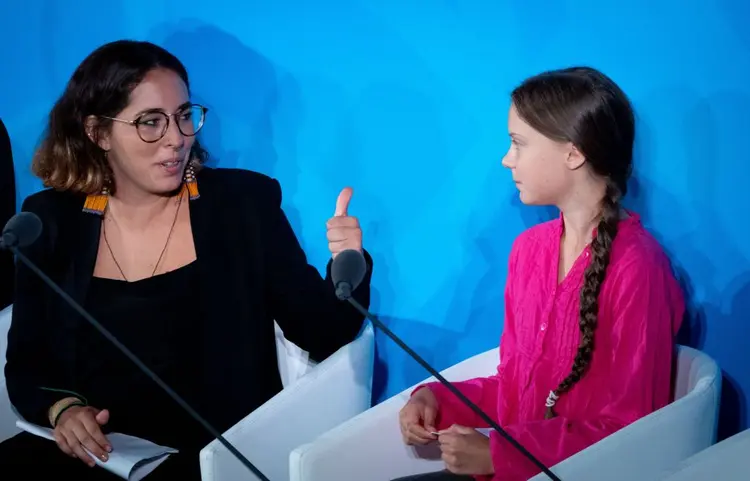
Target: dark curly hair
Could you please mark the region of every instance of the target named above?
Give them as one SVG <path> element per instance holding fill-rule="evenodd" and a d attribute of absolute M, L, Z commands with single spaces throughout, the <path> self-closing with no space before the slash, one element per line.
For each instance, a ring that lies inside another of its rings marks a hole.
<path fill-rule="evenodd" d="M 150 42 L 127 40 L 120 40 L 103 45 L 91 53 L 75 70 L 64 91 L 51 110 L 43 139 L 33 158 L 32 167 L 34 174 L 41 178 L 46 187 L 85 194 L 100 193 L 111 173 L 105 153 L 99 146 L 97 141 L 111 126 L 112 121 L 104 117 L 116 117 L 129 103 L 131 93 L 151 70 L 161 68 L 173 71 L 181 78 L 189 90 L 188 74 L 183 64 L 173 55 L 166 50 Z M 207 160 L 207 154 L 196 138 L 191 153 L 191 159 L 196 168 Z M 85 121 L 91 114 L 99 117 L 93 140 L 87 135 Z"/>
<path fill-rule="evenodd" d="M 570 142 L 580 151 L 593 172 L 606 180 L 606 192 L 601 204 L 601 212 L 595 236 L 591 243 L 592 261 L 585 271 L 583 285 L 580 295 L 580 342 L 570 375 L 564 378 L 553 392 L 558 397 L 567 392 L 584 376 L 592 357 L 598 310 L 598 298 L 610 260 L 611 247 L 618 230 L 620 215 L 620 201 L 627 191 L 627 182 L 631 174 L 635 126 L 634 113 L 627 96 L 612 80 L 602 73 L 590 67 L 573 67 L 541 73 L 526 80 L 512 92 L 511 100 L 520 117 L 533 128 L 549 138 L 562 142 Z M 545 417 L 550 418 L 556 415 L 552 407 L 548 406 Z"/>

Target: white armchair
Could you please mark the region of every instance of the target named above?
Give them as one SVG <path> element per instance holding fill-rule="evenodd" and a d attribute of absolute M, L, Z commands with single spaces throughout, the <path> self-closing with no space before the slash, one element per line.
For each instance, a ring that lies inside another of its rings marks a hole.
<path fill-rule="evenodd" d="M 368 321 L 357 338 L 317 365 L 308 359 L 307 353 L 283 337 L 283 332 L 276 326 L 277 359 L 284 389 L 222 435 L 226 438 L 272 481 L 289 479 L 289 453 L 297 446 L 311 441 L 321 434 L 370 407 L 374 356 L 374 330 Z M 224 481 L 255 478 L 219 441 L 214 440 L 199 453 L 203 481 Z M 15 424 L 17 418 L 8 399 L 3 372 L 0 368 L 0 441 L 9 438 L 19 431 Z M 4 368 L 7 333 L 11 319 L 12 306 L 0 311 L 0 367 Z"/>
<path fill-rule="evenodd" d="M 5 359 L 7 344 L 7 333 L 10 326 L 12 306 L 9 306 L 0 311 L 0 441 L 7 439 L 18 433 L 20 429 L 16 427 L 15 423 L 17 418 L 13 410 L 8 397 L 4 375 Z"/>
<path fill-rule="evenodd" d="M 661 481 L 702 481 L 714 479 L 722 481 L 738 481 L 747 480 L 750 469 L 750 460 L 748 456 L 750 452 L 750 428 L 732 436 L 692 456 L 681 463 L 666 477 Z"/>
<path fill-rule="evenodd" d="M 721 382 L 721 374 L 717 365 L 709 356 L 689 347 L 679 346 L 676 369 L 675 401 L 668 406 L 643 418 L 553 467 L 552 471 L 563 480 L 589 481 L 605 479 L 609 481 L 657 480 L 681 461 L 715 443 Z M 312 442 L 294 449 L 290 457 L 290 481 L 318 481 L 356 479 L 360 481 L 386 481 L 394 478 L 445 469 L 435 446 L 413 448 L 403 445 L 398 424 L 398 412 L 416 385 L 340 425 Z M 444 371 L 443 376 L 451 382 L 494 374 L 499 358 L 499 352 L 496 348 L 468 359 Z M 543 473 L 532 479 L 538 481 L 549 479 Z"/>

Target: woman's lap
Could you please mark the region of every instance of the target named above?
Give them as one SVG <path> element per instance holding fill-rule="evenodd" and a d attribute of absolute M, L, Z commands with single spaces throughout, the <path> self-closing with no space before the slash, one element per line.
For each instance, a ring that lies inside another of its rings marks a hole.
<path fill-rule="evenodd" d="M 107 481 L 121 480 L 117 476 L 98 466 L 93 468 L 87 466 L 79 459 L 70 457 L 59 450 L 54 442 L 24 432 L 0 443 L 0 466 L 3 480 L 14 481 L 33 481 L 63 478 L 69 476 L 77 481 Z M 144 479 L 148 481 L 157 481 L 171 479 L 189 480 L 200 481 L 199 461 L 197 453 L 189 457 L 174 454 Z"/>

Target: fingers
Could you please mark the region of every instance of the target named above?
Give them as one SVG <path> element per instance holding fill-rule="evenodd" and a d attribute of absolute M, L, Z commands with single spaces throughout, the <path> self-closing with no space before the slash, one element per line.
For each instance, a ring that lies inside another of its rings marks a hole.
<path fill-rule="evenodd" d="M 424 410 L 424 425 L 426 430 L 432 432 L 436 432 L 435 424 L 437 416 L 437 410 L 432 406 L 426 406 Z"/>
<path fill-rule="evenodd" d="M 91 467 L 95 466 L 95 462 L 92 457 L 87 454 L 83 448 L 76 434 L 73 431 L 67 430 L 62 432 L 62 434 L 67 442 L 68 445 L 76 457 Z"/>
<path fill-rule="evenodd" d="M 348 209 L 354 190 L 348 187 L 341 191 L 337 199 L 334 217 L 328 220 L 327 225 L 327 236 L 329 244 L 329 248 L 334 258 L 341 252 L 349 249 L 362 251 L 362 231 L 357 219 L 348 215 Z"/>
<path fill-rule="evenodd" d="M 69 456 L 74 458 L 77 457 L 69 445 L 67 440 L 63 434 L 59 430 L 54 430 L 53 433 L 54 438 L 60 450 Z"/>
<path fill-rule="evenodd" d="M 412 423 L 407 426 L 407 439 L 409 442 L 409 444 L 417 444 L 422 445 L 430 443 L 438 439 L 418 423 Z"/>
<path fill-rule="evenodd" d="M 111 446 L 101 429 L 102 425 L 107 423 L 109 419 L 109 414 L 108 410 L 100 411 L 89 407 L 77 409 L 72 408 L 54 430 L 54 437 L 60 449 L 67 454 L 73 457 L 77 457 L 90 466 L 95 466 L 94 456 L 104 462 L 108 460 L 108 452 L 111 451 Z"/>
<path fill-rule="evenodd" d="M 445 464 L 446 469 L 450 472 L 454 474 L 470 474 L 465 472 L 460 464 L 459 460 L 457 456 L 453 454 L 443 452 L 441 457 Z"/>
<path fill-rule="evenodd" d="M 340 193 L 338 197 L 336 202 L 336 206 L 334 216 L 337 217 L 343 217 L 348 215 L 348 207 L 352 197 L 353 193 L 353 189 L 349 187 L 345 187 Z"/>
<path fill-rule="evenodd" d="M 453 425 L 451 428 L 455 433 L 463 435 L 470 435 L 477 434 L 477 433 L 476 429 L 470 427 L 459 425 Z"/>
<path fill-rule="evenodd" d="M 95 419 L 85 418 L 82 421 L 83 427 L 85 428 L 87 439 L 79 439 L 90 452 L 103 461 L 106 461 L 108 457 L 107 453 L 111 451 L 111 446 L 101 429 L 99 421 L 99 414 Z"/>
<path fill-rule="evenodd" d="M 447 429 L 445 432 L 441 432 L 439 441 L 440 443 L 441 457 L 445 464 L 447 470 L 455 474 L 468 474 L 464 468 L 461 461 L 460 450 L 457 446 L 457 434 Z"/>
<path fill-rule="evenodd" d="M 95 457 L 103 461 L 107 459 L 106 450 L 95 441 L 93 435 L 89 432 L 87 427 L 82 423 L 73 427 L 73 433 L 77 438 L 79 443 Z M 97 428 L 98 430 L 98 424 L 96 424 Z M 87 456 L 90 460 L 90 456 Z"/>
<path fill-rule="evenodd" d="M 329 249 L 334 255 L 346 249 L 358 250 L 362 250 L 362 231 L 359 229 L 357 219 L 341 217 L 342 218 L 333 218 L 340 221 L 347 220 L 354 222 L 354 227 L 329 227 L 327 233 L 327 237 L 329 245 Z"/>
<path fill-rule="evenodd" d="M 400 417 L 400 425 L 404 442 L 409 445 L 423 445 L 434 441 L 438 438 L 432 434 L 422 425 L 423 419 L 423 406 L 415 403 L 409 403 L 402 410 Z"/>
<path fill-rule="evenodd" d="M 359 229 L 360 225 L 358 219 L 355 217 L 348 216 L 346 217 L 333 217 L 327 221 L 327 227 L 329 230 L 342 229 Z"/>

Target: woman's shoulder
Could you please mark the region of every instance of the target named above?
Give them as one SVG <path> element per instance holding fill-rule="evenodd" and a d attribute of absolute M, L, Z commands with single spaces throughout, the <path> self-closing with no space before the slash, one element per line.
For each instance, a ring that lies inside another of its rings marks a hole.
<path fill-rule="evenodd" d="M 60 191 L 49 188 L 46 188 L 30 195 L 23 201 L 21 210 L 31 212 L 44 219 L 67 216 L 80 211 L 84 201 L 84 197 L 67 191 Z"/>
<path fill-rule="evenodd" d="M 215 168 L 203 167 L 197 175 L 199 190 L 203 184 L 215 191 L 243 197 L 251 198 L 256 203 L 280 206 L 281 196 L 281 186 L 277 180 L 267 175 L 250 170 L 235 168 Z"/>

